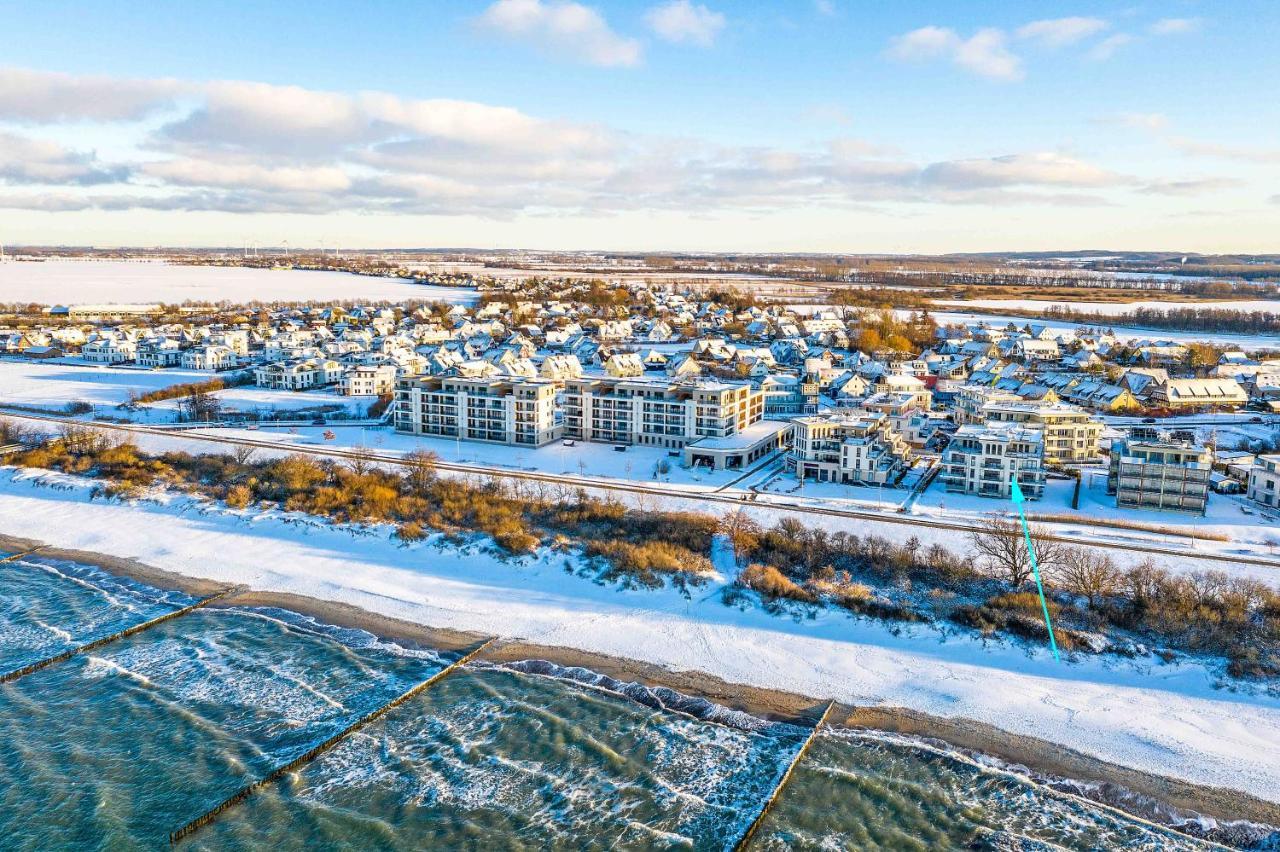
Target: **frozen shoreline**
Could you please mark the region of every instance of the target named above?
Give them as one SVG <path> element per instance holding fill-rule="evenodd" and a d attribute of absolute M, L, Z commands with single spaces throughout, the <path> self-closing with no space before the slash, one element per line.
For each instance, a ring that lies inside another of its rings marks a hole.
<path fill-rule="evenodd" d="M 477 546 L 447 551 L 427 546 L 401 547 L 378 528 L 358 533 L 273 512 L 249 516 L 179 496 L 128 504 L 88 500 L 89 483 L 70 476 L 4 469 L 0 473 L 0 531 L 78 551 L 125 557 L 102 567 L 151 566 L 144 582 L 245 583 L 257 592 L 252 600 L 292 608 L 335 623 L 353 619 L 370 631 L 441 647 L 485 634 L 513 640 L 499 653 L 514 658 L 543 657 L 631 680 L 656 683 L 764 715 L 791 716 L 831 697 L 849 707 L 852 724 L 926 734 L 1056 775 L 1118 783 L 1170 803 L 1221 817 L 1280 823 L 1280 699 L 1214 690 L 1213 676 L 1197 663 L 1143 664 L 1087 659 L 1059 667 L 1046 655 L 1019 645 L 930 630 L 902 630 L 832 612 L 797 620 L 723 606 L 715 584 L 695 589 L 688 600 L 672 589 L 625 591 L 567 572 L 563 553 L 506 561 Z"/>

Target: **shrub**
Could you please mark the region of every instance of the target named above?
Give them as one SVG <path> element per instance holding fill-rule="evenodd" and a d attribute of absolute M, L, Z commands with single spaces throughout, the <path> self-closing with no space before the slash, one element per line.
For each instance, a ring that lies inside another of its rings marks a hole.
<path fill-rule="evenodd" d="M 738 583 L 759 593 L 764 597 L 771 600 L 786 599 L 814 603 L 815 597 L 811 592 L 796 584 L 775 567 L 754 563 L 749 565 L 739 573 Z"/>
<path fill-rule="evenodd" d="M 235 485 L 228 489 L 224 499 L 227 505 L 236 509 L 244 509 L 250 504 L 253 495 L 251 489 L 245 485 Z"/>
<path fill-rule="evenodd" d="M 421 524 L 413 521 L 409 521 L 399 525 L 396 532 L 397 538 L 407 543 L 419 541 L 428 537 Z"/>

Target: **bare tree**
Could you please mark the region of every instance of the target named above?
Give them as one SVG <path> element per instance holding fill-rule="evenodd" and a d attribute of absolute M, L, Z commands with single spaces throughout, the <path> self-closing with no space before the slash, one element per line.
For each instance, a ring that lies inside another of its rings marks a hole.
<path fill-rule="evenodd" d="M 719 522 L 719 532 L 725 535 L 729 540 L 734 552 L 735 558 L 741 558 L 742 554 L 754 549 L 762 532 L 760 525 L 741 507 L 731 512 L 726 513 Z"/>
<path fill-rule="evenodd" d="M 404 477 L 410 489 L 416 494 L 421 495 L 426 492 L 435 481 L 436 477 L 436 467 L 439 460 L 438 454 L 433 451 L 425 450 L 415 450 L 403 456 L 403 463 Z"/>
<path fill-rule="evenodd" d="M 1014 518 L 993 515 L 984 521 L 984 525 L 971 531 L 970 540 L 976 552 L 993 570 L 1003 575 L 1014 588 L 1021 588 L 1032 576 L 1032 561 L 1020 521 Z M 1033 525 L 1029 531 L 1032 546 L 1035 552 L 1036 563 L 1043 569 L 1059 563 L 1062 549 L 1058 543 L 1049 540 L 1044 532 Z"/>
<path fill-rule="evenodd" d="M 92 427 L 68 423 L 64 423 L 61 428 L 61 438 L 65 447 L 72 453 L 81 454 L 97 454 L 112 446 L 113 440 L 111 436 L 103 430 Z"/>
<path fill-rule="evenodd" d="M 182 418 L 190 422 L 207 422 L 217 420 L 222 408 L 221 400 L 213 394 L 196 386 L 192 386 L 185 397 L 179 403 L 179 411 Z"/>
<path fill-rule="evenodd" d="M 371 471 L 376 464 L 375 457 L 372 451 L 364 447 L 357 447 L 352 449 L 347 457 L 347 464 L 350 470 L 357 476 L 363 476 Z"/>
<path fill-rule="evenodd" d="M 238 445 L 233 449 L 232 456 L 238 466 L 242 467 L 248 464 L 256 451 L 254 447 L 243 445 Z"/>
<path fill-rule="evenodd" d="M 8 418 L 0 418 L 0 444 L 20 444 L 26 446 L 32 446 L 40 442 L 40 435 L 35 429 L 19 421 Z"/>
<path fill-rule="evenodd" d="M 1095 608 L 1099 600 L 1113 594 L 1118 590 L 1121 574 L 1110 556 L 1087 547 L 1065 547 L 1062 551 L 1055 575 L 1069 591 L 1086 597 L 1090 608 Z"/>

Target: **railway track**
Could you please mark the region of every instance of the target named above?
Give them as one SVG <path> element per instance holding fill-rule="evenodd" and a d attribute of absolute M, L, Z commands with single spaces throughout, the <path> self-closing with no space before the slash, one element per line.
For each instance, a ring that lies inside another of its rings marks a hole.
<path fill-rule="evenodd" d="M 722 490 L 690 491 L 656 484 L 599 479 L 576 475 L 451 462 L 439 460 L 434 465 L 437 470 L 464 476 L 494 477 L 625 494 L 633 494 L 692 501 L 701 504 L 714 504 L 804 515 L 830 517 L 966 533 L 985 528 L 982 524 L 868 510 L 816 506 L 775 499 L 761 500 L 750 492 Z M 335 447 L 303 447 L 254 438 L 170 430 L 145 425 L 79 421 L 69 418 L 3 410 L 0 406 L 0 414 L 12 419 L 59 425 L 80 425 L 120 433 L 146 435 L 184 441 L 194 441 L 229 447 L 244 447 L 342 460 L 355 460 L 395 467 L 406 466 L 404 459 L 392 454 Z M 1043 537 L 1054 542 L 1138 553 L 1194 559 L 1225 564 L 1249 565 L 1280 569 L 1280 561 L 1247 555 L 1206 552 L 1143 543 L 1101 540 L 1096 536 L 1049 533 Z M 1121 527 L 1113 528 L 1098 525 L 1100 529 L 1112 529 L 1121 534 L 1136 532 Z"/>

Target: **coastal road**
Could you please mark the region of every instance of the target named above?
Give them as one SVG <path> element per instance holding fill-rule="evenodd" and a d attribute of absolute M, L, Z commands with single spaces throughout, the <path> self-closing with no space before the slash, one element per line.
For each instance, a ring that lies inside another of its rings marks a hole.
<path fill-rule="evenodd" d="M 705 508 L 709 504 L 810 516 L 830 517 L 965 533 L 984 528 L 982 522 L 944 519 L 863 509 L 826 507 L 788 501 L 769 494 L 764 498 L 749 491 L 696 490 L 655 483 L 623 481 L 540 471 L 436 461 L 436 470 L 462 476 L 492 477 L 621 494 L 640 495 L 690 501 Z M 300 454 L 339 460 L 355 460 L 397 467 L 406 465 L 399 455 L 336 447 L 303 447 L 255 438 L 166 429 L 143 425 L 88 421 L 0 408 L 0 415 L 45 428 L 68 425 L 87 426 L 125 435 L 154 437 L 186 442 L 196 441 L 213 447 L 245 447 L 285 454 Z M 1066 533 L 1047 533 L 1045 539 L 1068 544 L 1158 556 L 1169 556 L 1228 565 L 1247 565 L 1280 570 L 1280 561 L 1249 555 L 1169 547 L 1135 538 L 1124 542 Z M 1116 532 L 1136 532 L 1116 527 Z"/>

